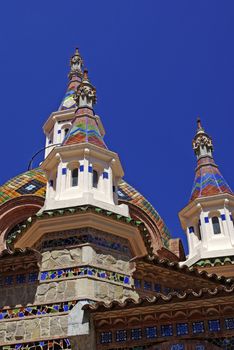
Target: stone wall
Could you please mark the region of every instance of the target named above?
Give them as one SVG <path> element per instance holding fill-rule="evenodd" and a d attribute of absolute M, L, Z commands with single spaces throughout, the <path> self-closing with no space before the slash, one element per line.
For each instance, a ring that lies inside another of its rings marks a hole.
<path fill-rule="evenodd" d="M 68 320 L 68 315 L 63 315 L 59 316 L 45 316 L 41 317 L 15 321 L 0 322 L 0 343 L 18 341 L 28 341 L 40 338 L 47 337 L 65 336 L 67 334 Z"/>

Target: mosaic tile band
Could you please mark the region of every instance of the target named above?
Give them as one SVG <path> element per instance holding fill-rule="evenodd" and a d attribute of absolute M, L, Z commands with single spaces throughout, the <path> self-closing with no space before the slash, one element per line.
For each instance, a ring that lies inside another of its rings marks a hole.
<path fill-rule="evenodd" d="M 66 339 L 62 339 L 50 340 L 42 341 L 26 343 L 21 343 L 10 345 L 5 345 L 1 347 L 0 348 L 2 350 L 69 350 L 71 349 L 71 345 L 69 339 L 64 338 Z"/>
<path fill-rule="evenodd" d="M 75 267 L 55 270 L 47 271 L 42 272 L 40 278 L 41 281 L 45 281 L 50 280 L 67 278 L 72 277 L 79 277 L 86 276 L 95 277 L 123 284 L 130 285 L 130 276 L 129 276 L 115 272 L 109 271 L 104 270 L 88 266 L 83 266 L 85 267 Z"/>
<path fill-rule="evenodd" d="M 22 307 L 11 309 L 1 309 L 0 312 L 0 321 L 2 320 L 18 318 L 23 318 L 31 316 L 38 316 L 50 314 L 54 314 L 62 312 L 68 312 L 73 309 L 73 308 L 77 303 L 77 301 L 68 301 L 70 302 L 65 302 L 53 304 L 43 305 L 32 306 Z"/>

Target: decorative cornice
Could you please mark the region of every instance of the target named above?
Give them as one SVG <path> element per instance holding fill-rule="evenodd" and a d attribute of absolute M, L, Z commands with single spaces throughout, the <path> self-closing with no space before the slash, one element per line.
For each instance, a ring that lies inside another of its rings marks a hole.
<path fill-rule="evenodd" d="M 92 312 L 111 311 L 130 308 L 149 306 L 156 304 L 168 303 L 174 301 L 174 302 L 181 301 L 188 299 L 190 299 L 209 298 L 234 294 L 234 283 L 228 287 L 224 286 L 220 286 L 214 289 L 204 288 L 201 289 L 197 292 L 192 289 L 189 289 L 182 292 L 172 292 L 166 295 L 159 293 L 152 297 L 142 297 L 137 300 L 131 299 L 133 298 L 128 298 L 123 302 L 117 300 L 113 300 L 113 301 L 109 303 L 105 303 L 104 301 L 100 301 L 96 303 L 92 304 L 87 304 L 83 306 L 83 309 Z"/>
<path fill-rule="evenodd" d="M 188 267 L 188 266 L 184 264 L 182 265 L 177 262 L 173 261 L 170 261 L 166 259 L 161 259 L 155 255 L 144 255 L 146 256 L 133 258 L 131 261 L 137 263 L 142 261 L 148 263 L 167 268 L 168 269 L 180 272 L 180 273 L 184 273 L 191 276 L 202 278 L 210 282 L 218 283 L 223 285 L 227 285 L 234 284 L 234 279 L 232 278 L 227 278 L 223 276 L 218 276 L 217 274 L 213 274 L 209 273 L 206 271 L 201 271 L 199 270 L 195 267 Z"/>

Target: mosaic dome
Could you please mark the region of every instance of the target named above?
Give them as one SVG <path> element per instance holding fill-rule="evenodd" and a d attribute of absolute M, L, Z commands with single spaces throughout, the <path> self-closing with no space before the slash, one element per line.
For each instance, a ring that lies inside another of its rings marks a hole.
<path fill-rule="evenodd" d="M 7 181 L 4 185 L 0 186 L 0 206 L 10 200 L 21 196 L 30 195 L 35 195 L 40 197 L 45 198 L 46 190 L 46 178 L 44 173 L 41 168 L 35 168 L 19 175 Z M 168 248 L 168 242 L 171 237 L 169 231 L 164 222 L 158 213 L 150 203 L 135 189 L 126 182 L 122 181 L 119 185 L 118 192 L 119 199 L 122 201 L 125 201 L 132 204 L 141 209 L 149 216 L 159 229 L 163 245 Z"/>

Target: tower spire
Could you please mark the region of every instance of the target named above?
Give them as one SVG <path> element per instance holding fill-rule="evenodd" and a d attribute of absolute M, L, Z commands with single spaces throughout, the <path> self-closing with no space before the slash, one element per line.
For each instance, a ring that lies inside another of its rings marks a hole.
<path fill-rule="evenodd" d="M 76 48 L 75 51 L 70 60 L 70 71 L 68 75 L 68 79 L 69 79 L 67 90 L 65 95 L 59 108 L 59 110 L 64 110 L 74 108 L 76 107 L 76 103 L 74 98 L 77 88 L 80 84 L 82 80 L 83 74 L 82 68 L 83 66 L 83 60 L 81 56 L 78 48 Z"/>
<path fill-rule="evenodd" d="M 215 163 L 213 156 L 213 145 L 212 138 L 207 134 L 202 126 L 200 116 L 197 119 L 197 131 L 195 136 L 192 142 L 192 146 L 195 154 L 197 158 L 197 164 L 194 183 L 193 186 L 190 201 L 194 200 L 196 198 L 214 195 L 222 193 L 232 193 L 232 191 L 220 172 L 218 167 Z"/>
<path fill-rule="evenodd" d="M 78 86 L 77 91 L 75 96 L 75 100 L 77 103 L 78 109 L 81 108 L 87 107 L 91 109 L 93 109 L 94 104 L 96 104 L 97 99 L 96 94 L 96 90 L 94 86 L 91 83 L 88 77 L 88 70 L 86 69 L 85 68 L 82 81 L 80 85 Z"/>
<path fill-rule="evenodd" d="M 93 108 L 97 100 L 95 87 L 91 83 L 88 76 L 88 70 L 85 68 L 83 76 L 82 81 L 77 88 L 77 90 L 74 96 L 74 100 L 76 101 L 77 107 L 73 121 L 72 126 L 64 141 L 64 145 L 77 144 L 87 142 L 93 144 L 102 148 L 107 148 L 103 139 L 104 131 L 101 123 L 99 118 L 95 114 Z"/>

